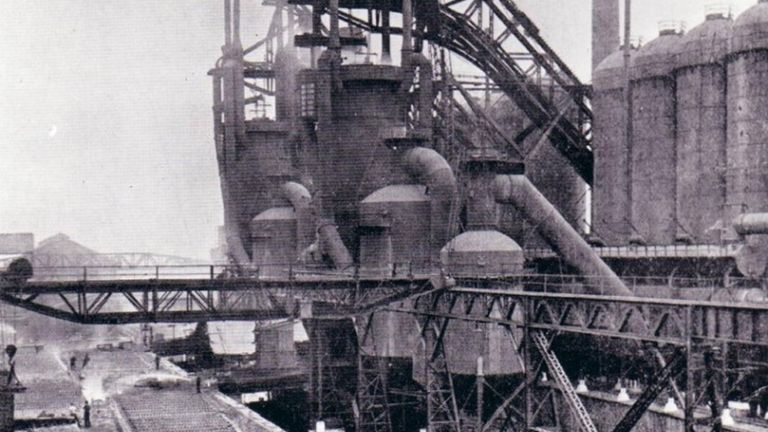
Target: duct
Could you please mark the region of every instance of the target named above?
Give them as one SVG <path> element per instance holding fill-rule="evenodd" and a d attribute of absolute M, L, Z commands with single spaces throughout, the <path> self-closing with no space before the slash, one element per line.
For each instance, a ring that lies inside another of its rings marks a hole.
<path fill-rule="evenodd" d="M 599 278 L 600 285 L 587 284 L 586 289 L 593 293 L 621 296 L 632 296 L 631 292 L 614 272 L 599 257 L 586 242 L 555 208 L 533 185 L 527 178 L 521 175 L 498 175 L 494 181 L 493 190 L 496 201 L 500 203 L 513 205 L 534 225 L 538 227 L 538 231 L 565 260 L 569 264 L 576 268 L 585 276 Z"/>
<path fill-rule="evenodd" d="M 339 0 L 330 0 L 328 3 L 329 12 L 330 16 L 330 24 L 329 41 L 328 48 L 332 50 L 337 50 L 337 51 L 341 49 L 340 39 L 339 24 Z"/>
<path fill-rule="evenodd" d="M 401 65 L 404 65 L 413 48 L 412 39 L 413 9 L 412 0 L 402 0 L 402 14 L 403 26 L 402 48 L 403 53 L 401 61 Z"/>
<path fill-rule="evenodd" d="M 620 45 L 620 17 L 619 0 L 593 0 L 592 5 L 592 71 Z"/>
<path fill-rule="evenodd" d="M 431 228 L 431 244 L 434 252 L 439 253 L 440 249 L 453 237 L 452 216 L 457 212 L 458 196 L 457 181 L 450 166 L 442 156 L 434 150 L 421 147 L 416 147 L 406 151 L 403 157 L 403 163 L 408 173 L 427 187 L 427 194 L 430 198 L 431 204 L 430 208 Z"/>
<path fill-rule="evenodd" d="M 337 226 L 332 222 L 328 220 L 322 220 L 318 226 L 318 233 L 321 251 L 325 254 L 329 256 L 333 263 L 335 268 L 339 270 L 345 270 L 353 265 L 353 261 L 351 255 L 342 240 L 338 232 Z"/>
<path fill-rule="evenodd" d="M 290 202 L 296 214 L 297 232 L 297 253 L 300 254 L 314 242 L 315 238 L 315 228 L 313 212 L 311 206 L 312 197 L 310 193 L 305 186 L 299 183 L 290 181 L 282 184 L 280 190 L 283 197 Z"/>
<path fill-rule="evenodd" d="M 308 208 L 311 202 L 311 196 L 308 190 L 302 185 L 296 182 L 289 181 L 281 185 L 280 190 L 283 197 L 288 200 L 296 211 L 303 208 Z"/>
<path fill-rule="evenodd" d="M 745 214 L 742 214 L 736 217 L 733 222 L 733 226 L 736 232 L 741 235 L 760 234 L 768 234 L 768 213 L 749 213 Z"/>

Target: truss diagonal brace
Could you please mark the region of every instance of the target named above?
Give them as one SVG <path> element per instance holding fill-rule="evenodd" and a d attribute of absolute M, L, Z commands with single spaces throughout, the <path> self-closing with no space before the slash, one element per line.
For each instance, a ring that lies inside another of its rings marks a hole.
<path fill-rule="evenodd" d="M 612 431 L 614 432 L 629 432 L 637 423 L 645 412 L 671 380 L 683 370 L 685 365 L 685 355 L 683 349 L 678 349 L 671 360 L 667 364 L 657 375 L 653 383 L 649 384 L 644 391 Z"/>

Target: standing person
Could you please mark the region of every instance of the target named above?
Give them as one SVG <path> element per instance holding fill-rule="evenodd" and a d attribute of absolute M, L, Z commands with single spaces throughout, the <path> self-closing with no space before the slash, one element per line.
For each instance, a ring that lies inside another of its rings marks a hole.
<path fill-rule="evenodd" d="M 15 381 L 16 385 L 21 386 L 21 383 L 16 373 L 15 366 L 15 359 L 11 359 L 9 362 L 9 373 L 7 383 L 8 387 L 9 386 Z"/>
<path fill-rule="evenodd" d="M 70 366 L 71 370 L 74 370 L 76 366 L 77 359 L 75 355 L 74 355 L 70 357 Z"/>
<path fill-rule="evenodd" d="M 159 370 L 160 366 L 160 356 L 156 354 L 155 355 L 155 366 L 156 370 Z"/>
<path fill-rule="evenodd" d="M 198 375 L 197 374 L 196 381 L 196 391 L 198 394 L 201 393 L 201 377 Z"/>
<path fill-rule="evenodd" d="M 82 369 L 84 369 L 89 362 L 90 360 L 89 354 L 87 353 L 86 353 L 82 361 Z"/>
<path fill-rule="evenodd" d="M 90 416 L 91 407 L 88 401 L 89 400 L 86 400 L 83 409 L 83 418 L 84 428 L 89 428 L 91 427 L 91 423 Z"/>

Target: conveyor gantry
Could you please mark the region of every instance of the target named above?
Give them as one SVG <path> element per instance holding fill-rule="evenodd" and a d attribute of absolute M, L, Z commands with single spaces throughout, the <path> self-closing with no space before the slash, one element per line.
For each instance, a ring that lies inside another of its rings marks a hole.
<path fill-rule="evenodd" d="M 48 280 L 32 280 L 14 283 L 0 279 L 0 300 L 12 305 L 55 318 L 85 324 L 110 324 L 247 320 L 268 320 L 304 317 L 327 318 L 353 315 L 432 288 L 428 275 L 391 278 L 368 278 L 353 274 L 315 274 L 287 273 L 285 277 L 261 277 L 256 274 L 245 277 L 225 276 L 221 273 L 222 266 L 194 267 L 192 273 L 185 267 L 158 267 L 124 269 L 121 274 L 110 274 L 115 268 L 91 267 L 37 270 Z"/>

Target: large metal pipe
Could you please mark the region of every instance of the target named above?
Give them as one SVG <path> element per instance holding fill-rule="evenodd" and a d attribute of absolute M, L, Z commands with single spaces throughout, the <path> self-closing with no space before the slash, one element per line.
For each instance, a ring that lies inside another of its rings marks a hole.
<path fill-rule="evenodd" d="M 233 18 L 232 16 L 233 42 L 237 45 L 241 45 L 240 32 L 240 0 L 233 0 Z"/>
<path fill-rule="evenodd" d="M 315 226 L 314 215 L 311 206 L 312 198 L 310 193 L 306 187 L 296 182 L 286 182 L 281 185 L 280 189 L 282 196 L 290 202 L 295 212 L 297 225 L 297 250 L 299 254 L 312 244 L 315 240 Z"/>
<path fill-rule="evenodd" d="M 336 225 L 332 221 L 324 220 L 319 223 L 318 230 L 318 234 L 321 250 L 324 254 L 328 255 L 333 263 L 335 268 L 339 270 L 345 270 L 353 265 L 353 261 L 352 257 L 340 236 Z"/>
<path fill-rule="evenodd" d="M 592 71 L 620 46 L 620 19 L 619 0 L 592 0 Z"/>
<path fill-rule="evenodd" d="M 390 12 L 390 4 L 389 0 L 385 0 L 383 9 L 381 11 L 382 20 L 381 24 L 382 28 L 381 39 L 382 37 L 382 53 L 381 60 L 383 64 L 391 64 L 391 43 Z"/>
<path fill-rule="evenodd" d="M 733 226 L 736 232 L 741 235 L 760 234 L 768 234 L 768 213 L 748 213 L 737 216 L 733 221 Z"/>
<path fill-rule="evenodd" d="M 231 0 L 224 0 L 224 13 L 225 43 L 225 47 L 231 45 L 232 39 L 231 24 Z"/>
<path fill-rule="evenodd" d="M 632 176 L 632 170 L 633 150 L 632 139 L 633 135 L 632 128 L 632 116 L 633 108 L 630 70 L 632 61 L 631 32 L 631 0 L 625 0 L 624 7 L 624 29 L 623 52 L 624 66 L 623 77 L 624 85 L 623 89 L 624 105 L 624 118 L 625 134 L 624 139 L 626 158 L 627 161 L 625 174 L 626 182 L 626 196 L 631 200 L 633 195 Z M 626 219 L 629 224 L 633 219 L 632 205 L 627 205 L 627 210 Z"/>
<path fill-rule="evenodd" d="M 416 147 L 406 151 L 403 157 L 403 163 L 408 173 L 422 184 L 426 185 L 431 204 L 431 244 L 434 252 L 439 253 L 440 249 L 453 237 L 452 216 L 457 211 L 458 199 L 458 188 L 456 179 L 452 169 L 445 159 L 434 150 L 422 147 Z"/>
<path fill-rule="evenodd" d="M 412 37 L 413 15 L 413 11 L 412 0 L 402 0 L 402 22 L 403 33 L 402 46 L 403 57 L 402 60 L 404 65 L 407 60 L 407 58 L 413 50 Z"/>
<path fill-rule="evenodd" d="M 329 49 L 338 50 L 341 48 L 339 28 L 339 0 L 329 0 L 330 28 Z"/>
<path fill-rule="evenodd" d="M 596 284 L 593 279 L 586 284 L 586 290 L 596 294 L 604 294 L 620 296 L 632 296 L 633 294 L 607 264 L 605 264 L 573 227 L 568 223 L 558 211 L 536 188 L 524 175 L 499 175 L 494 179 L 493 190 L 496 201 L 503 204 L 511 204 L 517 208 L 531 224 L 537 227 L 538 231 L 563 258 L 570 265 L 578 269 L 582 275 L 598 279 Z"/>

